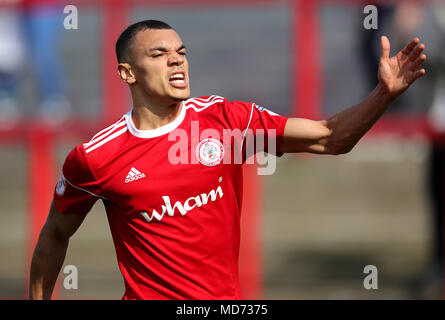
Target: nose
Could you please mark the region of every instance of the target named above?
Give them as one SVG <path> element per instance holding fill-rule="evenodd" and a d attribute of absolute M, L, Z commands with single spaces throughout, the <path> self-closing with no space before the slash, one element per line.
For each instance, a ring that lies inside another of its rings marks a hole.
<path fill-rule="evenodd" d="M 185 60 L 185 57 L 182 55 L 176 52 L 169 56 L 168 64 L 171 66 L 178 66 L 183 64 Z"/>

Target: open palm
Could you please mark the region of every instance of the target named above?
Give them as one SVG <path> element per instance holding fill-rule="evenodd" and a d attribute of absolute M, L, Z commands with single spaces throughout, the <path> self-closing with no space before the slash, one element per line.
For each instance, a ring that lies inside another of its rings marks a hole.
<path fill-rule="evenodd" d="M 382 36 L 381 39 L 382 54 L 380 60 L 378 75 L 378 79 L 391 95 L 396 96 L 400 95 L 404 91 L 416 80 L 425 74 L 425 69 L 419 69 L 426 59 L 426 55 L 421 53 L 425 48 L 418 38 L 413 39 L 408 45 L 393 57 L 389 57 L 390 49 L 390 44 L 389 40 L 386 36 Z"/>

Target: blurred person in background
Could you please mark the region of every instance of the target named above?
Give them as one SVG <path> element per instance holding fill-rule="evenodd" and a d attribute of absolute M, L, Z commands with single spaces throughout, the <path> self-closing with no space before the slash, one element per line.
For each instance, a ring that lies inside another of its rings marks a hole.
<path fill-rule="evenodd" d="M 24 45 L 23 32 L 21 22 L 21 0 L 0 0 L 0 123 L 3 130 L 14 126 L 18 120 L 19 116 L 19 104 L 18 99 L 19 77 L 24 61 Z"/>
<path fill-rule="evenodd" d="M 382 33 L 380 27 L 381 26 L 387 24 L 387 21 L 391 19 L 394 11 L 394 4 L 381 1 L 370 1 L 368 4 L 376 6 L 378 11 L 378 21 L 379 29 L 370 29 L 360 28 L 361 33 L 360 35 L 361 53 L 364 60 L 364 68 L 366 68 L 367 73 L 366 73 L 368 85 L 370 89 L 374 88 L 378 84 L 378 80 L 375 76 L 378 70 L 379 64 L 380 49 L 378 40 Z M 363 9 L 359 6 L 361 11 Z"/>
<path fill-rule="evenodd" d="M 22 0 L 24 21 L 24 27 L 30 55 L 31 66 L 35 76 L 38 92 L 38 99 L 36 107 L 36 116 L 49 124 L 55 125 L 63 123 L 69 117 L 71 110 L 70 104 L 66 94 L 65 79 L 63 71 L 60 53 L 60 40 L 64 30 L 63 25 L 64 14 L 63 13 L 63 7 L 60 0 Z"/>
<path fill-rule="evenodd" d="M 420 111 L 419 115 L 427 115 L 428 136 L 430 145 L 427 156 L 426 169 L 426 190 L 431 214 L 430 225 L 430 258 L 427 270 L 420 278 L 414 281 L 412 291 L 415 298 L 443 298 L 444 251 L 445 177 L 445 77 L 445 17 L 444 13 L 445 3 L 440 0 L 435 0 L 427 2 L 415 0 L 410 0 L 396 3 L 390 27 L 398 40 L 403 41 L 418 33 L 423 34 L 429 44 L 428 50 L 429 60 L 426 65 L 431 75 L 424 81 L 425 85 L 417 87 L 415 93 L 422 101 L 407 98 L 399 100 L 397 106 L 400 111 L 407 105 L 411 103 L 410 109 Z"/>
<path fill-rule="evenodd" d="M 424 21 L 424 2 L 416 0 L 408 0 L 404 1 L 392 0 L 388 1 L 384 0 L 377 0 L 370 3 L 377 7 L 378 13 L 378 28 L 369 30 L 362 28 L 360 30 L 362 56 L 364 59 L 364 67 L 367 71 L 368 82 L 369 88 L 374 88 L 377 82 L 374 76 L 378 69 L 378 58 L 380 54 L 380 49 L 378 40 L 381 35 L 385 34 L 389 34 L 393 35 L 393 48 L 400 48 L 416 34 Z M 397 100 L 389 111 L 391 113 L 400 113 L 404 114 L 413 113 L 419 113 L 424 114 L 426 109 L 429 105 L 427 99 L 424 99 L 425 92 L 430 85 L 425 83 L 429 80 L 424 80 L 415 87 Z M 422 38 L 428 37 L 428 33 L 423 33 Z"/>
<path fill-rule="evenodd" d="M 434 72 L 431 77 L 434 81 L 432 99 L 430 109 L 428 113 L 428 122 L 431 142 L 428 158 L 428 170 L 427 174 L 429 197 L 431 204 L 431 209 L 433 216 L 433 223 L 434 241 L 432 247 L 433 256 L 430 269 L 424 280 L 423 286 L 426 291 L 435 291 L 442 295 L 442 291 L 444 283 L 444 252 L 445 248 L 444 243 L 445 239 L 444 235 L 445 195 L 445 3 L 442 1 L 433 1 L 431 9 L 432 21 L 438 31 L 435 43 L 435 49 L 431 57 L 430 63 Z"/>

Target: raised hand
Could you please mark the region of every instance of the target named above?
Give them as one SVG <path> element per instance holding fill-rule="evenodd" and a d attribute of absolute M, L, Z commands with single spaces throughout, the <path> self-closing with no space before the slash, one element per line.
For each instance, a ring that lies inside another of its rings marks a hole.
<path fill-rule="evenodd" d="M 418 38 L 413 39 L 408 45 L 393 57 L 389 57 L 390 51 L 390 44 L 389 39 L 385 36 L 381 36 L 381 42 L 382 54 L 380 60 L 378 75 L 378 79 L 383 87 L 391 96 L 396 97 L 406 90 L 413 82 L 425 74 L 425 69 L 419 69 L 426 59 L 426 55 L 421 53 L 425 48 Z"/>

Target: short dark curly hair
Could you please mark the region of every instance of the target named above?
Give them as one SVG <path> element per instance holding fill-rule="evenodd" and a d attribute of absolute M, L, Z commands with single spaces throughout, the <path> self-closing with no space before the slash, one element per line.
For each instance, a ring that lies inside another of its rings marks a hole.
<path fill-rule="evenodd" d="M 128 27 L 122 32 L 117 41 L 115 47 L 118 63 L 128 62 L 129 56 L 129 48 L 131 47 L 131 43 L 134 37 L 138 32 L 143 31 L 149 29 L 155 29 L 159 30 L 166 29 L 174 29 L 169 25 L 163 21 L 155 20 L 145 20 L 133 24 Z"/>

